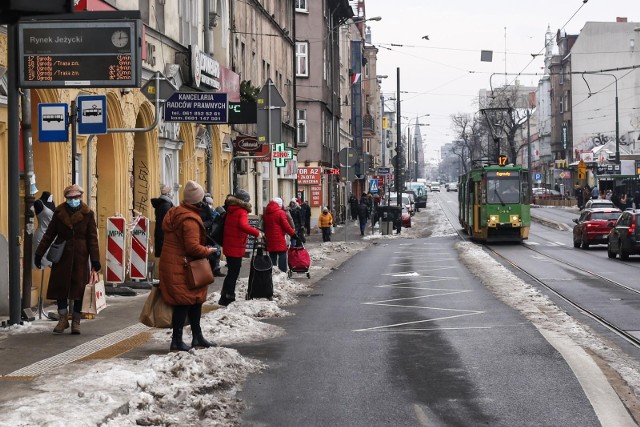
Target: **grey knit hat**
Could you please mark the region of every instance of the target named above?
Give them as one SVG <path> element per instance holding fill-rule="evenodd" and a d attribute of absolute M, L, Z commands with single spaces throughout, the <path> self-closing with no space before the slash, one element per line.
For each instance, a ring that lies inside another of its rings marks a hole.
<path fill-rule="evenodd" d="M 184 202 L 192 204 L 196 204 L 203 201 L 204 195 L 204 190 L 197 182 L 189 180 L 186 184 L 184 190 Z"/>
<path fill-rule="evenodd" d="M 242 189 L 238 189 L 234 195 L 234 197 L 235 197 L 245 202 L 249 202 L 250 200 L 250 196 L 248 192 Z"/>

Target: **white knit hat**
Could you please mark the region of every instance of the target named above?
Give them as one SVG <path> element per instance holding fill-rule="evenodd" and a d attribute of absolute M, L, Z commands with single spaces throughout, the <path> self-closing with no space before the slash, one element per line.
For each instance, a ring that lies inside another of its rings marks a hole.
<path fill-rule="evenodd" d="M 271 200 L 275 202 L 279 205 L 278 206 L 282 208 L 283 206 L 283 202 L 282 198 L 278 197 L 276 197 Z"/>

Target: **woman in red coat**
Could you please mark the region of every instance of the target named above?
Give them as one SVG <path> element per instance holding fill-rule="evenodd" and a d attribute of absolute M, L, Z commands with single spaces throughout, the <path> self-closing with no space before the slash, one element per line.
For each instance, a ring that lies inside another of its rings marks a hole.
<path fill-rule="evenodd" d="M 184 199 L 180 205 L 169 210 L 165 216 L 162 226 L 164 233 L 164 239 L 163 248 L 160 259 L 160 289 L 163 300 L 174 307 L 172 322 L 173 333 L 170 347 L 170 351 L 187 351 L 191 348 L 182 341 L 183 328 L 188 315 L 192 333 L 192 340 L 191 347 L 211 347 L 217 345 L 204 339 L 200 324 L 202 306 L 207 296 L 207 286 L 191 289 L 187 283 L 185 263 L 185 258 L 194 259 L 207 258 L 216 252 L 217 248 L 205 246 L 206 240 L 205 229 L 200 214 L 205 207 L 203 187 L 193 181 L 187 181 L 184 191 Z"/>
<path fill-rule="evenodd" d="M 263 218 L 266 242 L 266 248 L 274 265 L 277 264 L 279 269 L 283 272 L 287 272 L 287 246 L 285 234 L 294 237 L 296 232 L 289 223 L 286 212 L 283 209 L 283 199 L 276 197 L 266 207 Z"/>
<path fill-rule="evenodd" d="M 229 195 L 225 201 L 225 208 L 226 212 L 225 223 L 223 231 L 223 252 L 225 255 L 227 263 L 227 275 L 224 281 L 219 302 L 220 305 L 226 306 L 235 300 L 235 290 L 236 284 L 240 271 L 248 240 L 248 234 L 259 238 L 262 234 L 259 230 L 249 225 L 248 219 L 248 215 L 252 208 L 249 194 L 243 190 L 239 190 L 233 195 Z"/>

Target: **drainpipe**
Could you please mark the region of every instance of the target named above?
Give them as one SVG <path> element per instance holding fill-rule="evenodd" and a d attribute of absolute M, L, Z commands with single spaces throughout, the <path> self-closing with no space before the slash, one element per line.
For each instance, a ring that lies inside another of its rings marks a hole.
<path fill-rule="evenodd" d="M 213 138 L 213 132 L 214 128 L 211 124 L 206 126 L 209 134 L 209 154 L 207 161 L 206 173 L 207 189 L 207 193 L 213 194 L 213 151 L 214 147 Z M 203 0 L 204 12 L 204 50 L 207 54 L 211 54 L 211 43 L 212 33 L 210 27 L 209 14 L 210 16 L 210 4 L 209 0 Z"/>

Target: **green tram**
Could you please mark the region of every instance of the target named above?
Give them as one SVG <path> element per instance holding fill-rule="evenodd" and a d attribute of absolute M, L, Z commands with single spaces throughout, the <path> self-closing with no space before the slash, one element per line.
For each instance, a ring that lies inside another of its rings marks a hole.
<path fill-rule="evenodd" d="M 529 189 L 530 183 L 528 171 L 520 165 L 493 165 L 476 168 L 459 177 L 459 187 L 458 191 L 459 205 L 459 221 L 464 230 L 472 239 L 485 242 L 509 241 L 520 242 L 528 237 L 531 222 L 530 211 Z"/>

